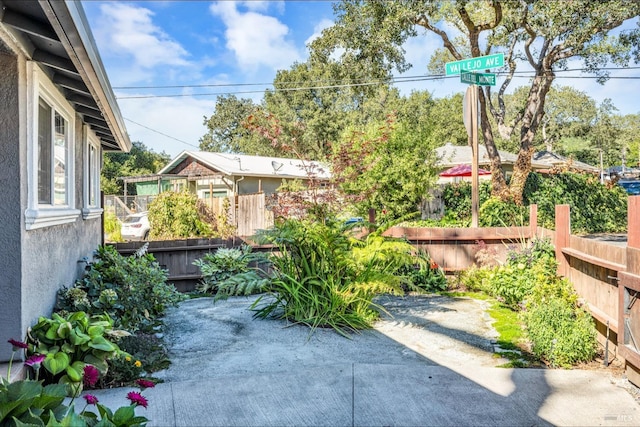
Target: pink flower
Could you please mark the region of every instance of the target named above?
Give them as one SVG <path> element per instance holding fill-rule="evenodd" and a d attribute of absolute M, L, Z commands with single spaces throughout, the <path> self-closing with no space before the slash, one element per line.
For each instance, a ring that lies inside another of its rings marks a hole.
<path fill-rule="evenodd" d="M 144 379 L 139 379 L 134 382 L 142 389 L 151 388 L 155 387 L 155 383 L 152 381 Z"/>
<path fill-rule="evenodd" d="M 127 394 L 127 400 L 128 398 L 131 402 L 131 403 L 136 405 L 137 406 L 143 406 L 141 407 L 147 408 L 148 402 L 146 398 L 139 393 L 137 392 L 132 391 Z"/>
<path fill-rule="evenodd" d="M 98 399 L 96 396 L 89 394 L 85 395 L 83 397 L 86 401 L 88 405 L 94 405 L 98 403 Z"/>
<path fill-rule="evenodd" d="M 12 339 L 9 339 L 8 341 L 13 347 L 13 351 L 17 351 L 21 349 L 27 349 L 28 347 L 28 345 L 26 343 Z"/>
<path fill-rule="evenodd" d="M 94 387 L 97 382 L 99 378 L 99 372 L 97 368 L 96 368 L 92 365 L 85 365 L 84 369 L 84 373 L 83 380 L 85 386 L 90 387 Z"/>
<path fill-rule="evenodd" d="M 33 369 L 37 370 L 39 369 L 41 364 L 46 357 L 47 356 L 39 354 L 35 354 L 31 356 L 23 363 L 27 366 L 31 366 Z"/>

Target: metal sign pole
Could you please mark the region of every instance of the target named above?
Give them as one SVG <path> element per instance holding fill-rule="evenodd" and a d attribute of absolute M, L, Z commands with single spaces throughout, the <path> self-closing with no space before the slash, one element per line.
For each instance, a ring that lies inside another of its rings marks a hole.
<path fill-rule="evenodd" d="M 471 137 L 472 155 L 472 220 L 471 227 L 477 228 L 479 224 L 478 216 L 479 208 L 479 189 L 478 166 L 478 95 L 478 86 L 472 84 L 471 89 L 471 121 L 472 133 Z"/>

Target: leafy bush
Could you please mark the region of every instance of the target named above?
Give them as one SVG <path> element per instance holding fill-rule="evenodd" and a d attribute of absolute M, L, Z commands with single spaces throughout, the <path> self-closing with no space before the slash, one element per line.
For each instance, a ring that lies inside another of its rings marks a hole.
<path fill-rule="evenodd" d="M 503 201 L 495 197 L 491 197 L 480 205 L 478 216 L 479 226 L 484 227 L 498 227 L 521 226 L 528 224 L 529 220 L 528 215 L 529 212 L 528 207 L 517 205 L 515 202 Z"/>
<path fill-rule="evenodd" d="M 97 248 L 94 261 L 88 263 L 84 277 L 76 283 L 75 287 L 60 290 L 58 294 L 57 310 L 76 311 L 81 310 L 91 314 L 107 313 L 113 320 L 117 327 L 133 332 L 150 324 L 165 311 L 168 306 L 175 305 L 184 298 L 172 285 L 166 283 L 167 274 L 157 263 L 151 254 L 139 254 L 127 257 L 120 255 L 111 245 Z"/>
<path fill-rule="evenodd" d="M 105 211 L 104 216 L 104 230 L 106 235 L 107 240 L 111 242 L 122 242 L 123 240 L 121 234 L 121 224 L 120 222 L 114 213 Z"/>
<path fill-rule="evenodd" d="M 148 214 L 151 227 L 151 239 L 168 239 L 198 237 L 217 237 L 216 229 L 217 218 L 210 211 L 204 202 L 194 194 L 186 192 L 162 192 L 149 206 Z"/>
<path fill-rule="evenodd" d="M 6 378 L 0 378 L 0 426 L 72 426 L 76 427 L 101 426 L 117 426 L 121 427 L 136 426 L 145 426 L 148 421 L 146 417 L 136 416 L 135 411 L 136 406 L 148 407 L 148 400 L 138 392 L 129 392 L 126 397 L 131 401 L 131 405 L 119 407 L 115 412 L 98 402 L 98 398 L 90 394 L 82 396 L 85 402 L 84 409 L 79 412 L 75 411 L 74 402 L 80 395 L 81 387 L 70 388 L 68 384 L 55 384 L 43 385 L 42 381 L 28 379 L 9 382 L 10 372 L 14 355 L 17 350 L 27 348 L 28 344 L 15 340 L 8 340 L 15 346 L 9 364 L 9 370 Z M 92 387 L 98 379 L 97 372 L 93 366 L 87 365 L 81 374 L 80 383 Z M 35 371 L 37 377 L 41 366 L 39 355 L 33 355 L 24 363 Z M 146 381 L 136 384 L 141 388 L 153 387 L 154 383 Z M 97 413 L 87 409 L 91 405 L 95 405 Z M 70 402 L 65 406 L 65 400 L 68 395 L 72 396 Z"/>
<path fill-rule="evenodd" d="M 262 276 L 256 268 L 251 267 L 252 263 L 268 261 L 262 253 L 252 253 L 250 246 L 245 245 L 241 249 L 233 248 L 220 248 L 214 253 L 208 253 L 201 259 L 194 261 L 194 265 L 199 267 L 203 277 L 197 288 L 199 292 L 215 294 L 215 299 L 223 299 L 233 295 L 248 295 L 261 292 L 264 286 L 268 283 L 268 279 Z"/>
<path fill-rule="evenodd" d="M 447 281 L 443 271 L 436 262 L 432 260 L 428 253 L 424 251 L 419 251 L 414 258 L 414 264 L 401 266 L 396 273 L 406 277 L 405 289 L 409 290 L 413 290 L 425 292 L 432 292 L 443 291 L 447 289 Z"/>
<path fill-rule="evenodd" d="M 388 244 L 379 236 L 372 236 L 364 242 L 358 242 L 344 233 L 340 224 L 329 221 L 322 223 L 308 221 L 288 220 L 281 223 L 263 235 L 267 240 L 277 245 L 279 251 L 271 256 L 274 275 L 268 288 L 268 295 L 259 297 L 253 306 L 258 317 L 278 317 L 307 325 L 312 328 L 321 327 L 331 327 L 343 334 L 348 330 L 367 328 L 378 315 L 372 303 L 373 297 L 381 293 L 402 293 L 401 278 L 395 274 L 400 265 L 400 259 L 410 254 L 412 247 L 407 243 L 393 241 Z"/>
<path fill-rule="evenodd" d="M 566 204 L 571 205 L 571 223 L 572 231 L 576 233 L 620 232 L 626 231 L 627 219 L 627 193 L 619 186 L 608 187 L 600 183 L 598 177 L 590 174 L 563 173 L 544 176 L 537 173 L 531 173 L 528 177 L 523 195 L 525 205 L 538 204 L 538 221 L 541 226 L 551 229 L 555 229 L 555 205 Z"/>
<path fill-rule="evenodd" d="M 467 181 L 460 181 L 462 182 L 448 183 L 443 186 L 443 190 L 442 197 L 445 208 L 445 217 L 453 219 L 457 219 L 461 220 L 465 219 L 470 221 L 471 217 L 471 183 Z M 479 205 L 482 205 L 490 196 L 490 181 L 481 181 L 479 188 Z"/>
<path fill-rule="evenodd" d="M 546 360 L 553 366 L 569 366 L 573 364 L 592 360 L 596 353 L 597 348 L 596 331 L 590 314 L 566 300 L 558 297 L 551 297 L 540 303 L 531 304 L 523 316 L 532 345 L 532 352 L 537 356 Z"/>
<path fill-rule="evenodd" d="M 45 371 L 43 378 L 46 383 L 56 383 L 71 384 L 77 387 L 81 384 L 84 368 L 86 364 L 94 365 L 103 375 L 108 371 L 108 360 L 116 356 L 121 351 L 115 342 L 124 332 L 113 330 L 113 322 L 109 316 L 105 314 L 90 316 L 84 312 L 74 312 L 64 316 L 54 313 L 51 318 L 40 317 L 38 323 L 31 328 L 27 341 L 29 347 L 27 351 L 28 356 L 39 354 L 46 356 L 41 363 Z"/>

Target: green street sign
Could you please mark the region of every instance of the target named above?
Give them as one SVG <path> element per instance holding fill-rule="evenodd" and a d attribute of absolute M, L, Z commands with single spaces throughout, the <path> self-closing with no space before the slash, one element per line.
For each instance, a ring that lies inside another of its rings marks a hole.
<path fill-rule="evenodd" d="M 463 83 L 472 84 L 482 86 L 496 86 L 496 75 L 493 73 L 476 73 L 463 71 L 460 75 L 460 81 Z"/>
<path fill-rule="evenodd" d="M 504 54 L 501 53 L 485 56 L 466 59 L 458 61 L 449 62 L 445 64 L 446 76 L 455 75 L 465 72 L 476 70 L 481 70 L 504 66 Z"/>

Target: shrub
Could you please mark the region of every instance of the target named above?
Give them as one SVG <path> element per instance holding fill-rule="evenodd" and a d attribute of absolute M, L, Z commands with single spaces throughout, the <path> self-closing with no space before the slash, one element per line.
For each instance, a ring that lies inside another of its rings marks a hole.
<path fill-rule="evenodd" d="M 479 225 L 482 227 L 497 227 L 520 226 L 526 225 L 529 221 L 528 214 L 528 207 L 518 205 L 510 201 L 503 201 L 495 197 L 490 197 L 479 207 Z"/>
<path fill-rule="evenodd" d="M 259 253 L 252 253 L 250 246 L 245 245 L 241 249 L 233 248 L 218 248 L 215 253 L 208 253 L 201 259 L 194 261 L 194 265 L 199 267 L 203 277 L 197 288 L 199 292 L 215 294 L 215 299 L 223 299 L 233 295 L 248 295 L 261 292 L 269 280 L 260 274 L 258 269 L 251 267 L 252 263 L 268 261 L 266 257 Z"/>
<path fill-rule="evenodd" d="M 405 289 L 409 290 L 425 292 L 432 292 L 443 291 L 447 289 L 447 281 L 443 271 L 436 262 L 432 260 L 428 253 L 424 251 L 420 251 L 415 255 L 413 264 L 405 264 L 398 269 L 397 274 L 406 277 Z"/>
<path fill-rule="evenodd" d="M 571 207 L 571 228 L 574 233 L 622 232 L 626 231 L 627 219 L 627 193 L 619 186 L 608 187 L 600 183 L 598 177 L 591 174 L 561 173 L 544 176 L 534 172 L 528 176 L 523 195 L 525 205 L 538 204 L 538 221 L 541 226 L 551 229 L 555 229 L 555 205 L 568 203 Z"/>
<path fill-rule="evenodd" d="M 196 195 L 188 192 L 163 192 L 149 205 L 148 215 L 151 227 L 151 239 L 170 239 L 196 237 L 217 237 L 217 220 L 202 200 L 198 199 Z"/>
<path fill-rule="evenodd" d="M 373 298 L 380 293 L 401 293 L 401 278 L 395 274 L 399 266 L 399 259 L 410 255 L 411 245 L 395 241 L 387 243 L 380 236 L 372 236 L 364 242 L 358 242 L 344 233 L 340 224 L 328 220 L 324 223 L 294 220 L 288 220 L 279 224 L 272 230 L 264 234 L 264 238 L 278 246 L 278 253 L 271 255 L 274 275 L 268 288 L 268 296 L 262 296 L 252 305 L 258 317 L 277 317 L 304 324 L 312 328 L 321 327 L 331 327 L 343 334 L 348 330 L 367 328 L 378 315 L 372 303 Z"/>
<path fill-rule="evenodd" d="M 537 356 L 546 360 L 553 366 L 569 366 L 576 363 L 592 360 L 596 353 L 597 348 L 596 331 L 590 314 L 565 299 L 554 296 L 545 299 L 544 303 L 538 303 L 530 304 L 523 316 L 532 345 L 532 352 Z"/>
<path fill-rule="evenodd" d="M 64 316 L 54 313 L 51 318 L 40 317 L 38 323 L 31 328 L 27 341 L 28 345 L 27 356 L 39 354 L 45 356 L 42 365 L 44 369 L 43 378 L 46 383 L 56 383 L 71 384 L 77 387 L 81 384 L 84 368 L 86 364 L 94 365 L 103 375 L 108 371 L 108 360 L 116 356 L 121 351 L 115 342 L 122 333 L 113 329 L 113 322 L 109 316 L 105 314 L 90 316 L 84 312 L 73 312 Z"/>
<path fill-rule="evenodd" d="M 104 230 L 106 235 L 106 239 L 111 242 L 122 242 L 123 240 L 121 234 L 121 223 L 118 219 L 114 213 L 105 211 L 104 216 Z"/>
<path fill-rule="evenodd" d="M 141 252 L 129 257 L 122 256 L 112 246 L 104 246 L 97 249 L 94 260 L 87 265 L 84 277 L 76 283 L 74 288 L 59 290 L 56 309 L 70 311 L 82 310 L 90 314 L 108 313 L 117 327 L 133 332 L 150 324 L 163 313 L 168 306 L 175 305 L 184 298 L 172 285 L 166 283 L 167 273 L 158 265 L 153 255 Z"/>

